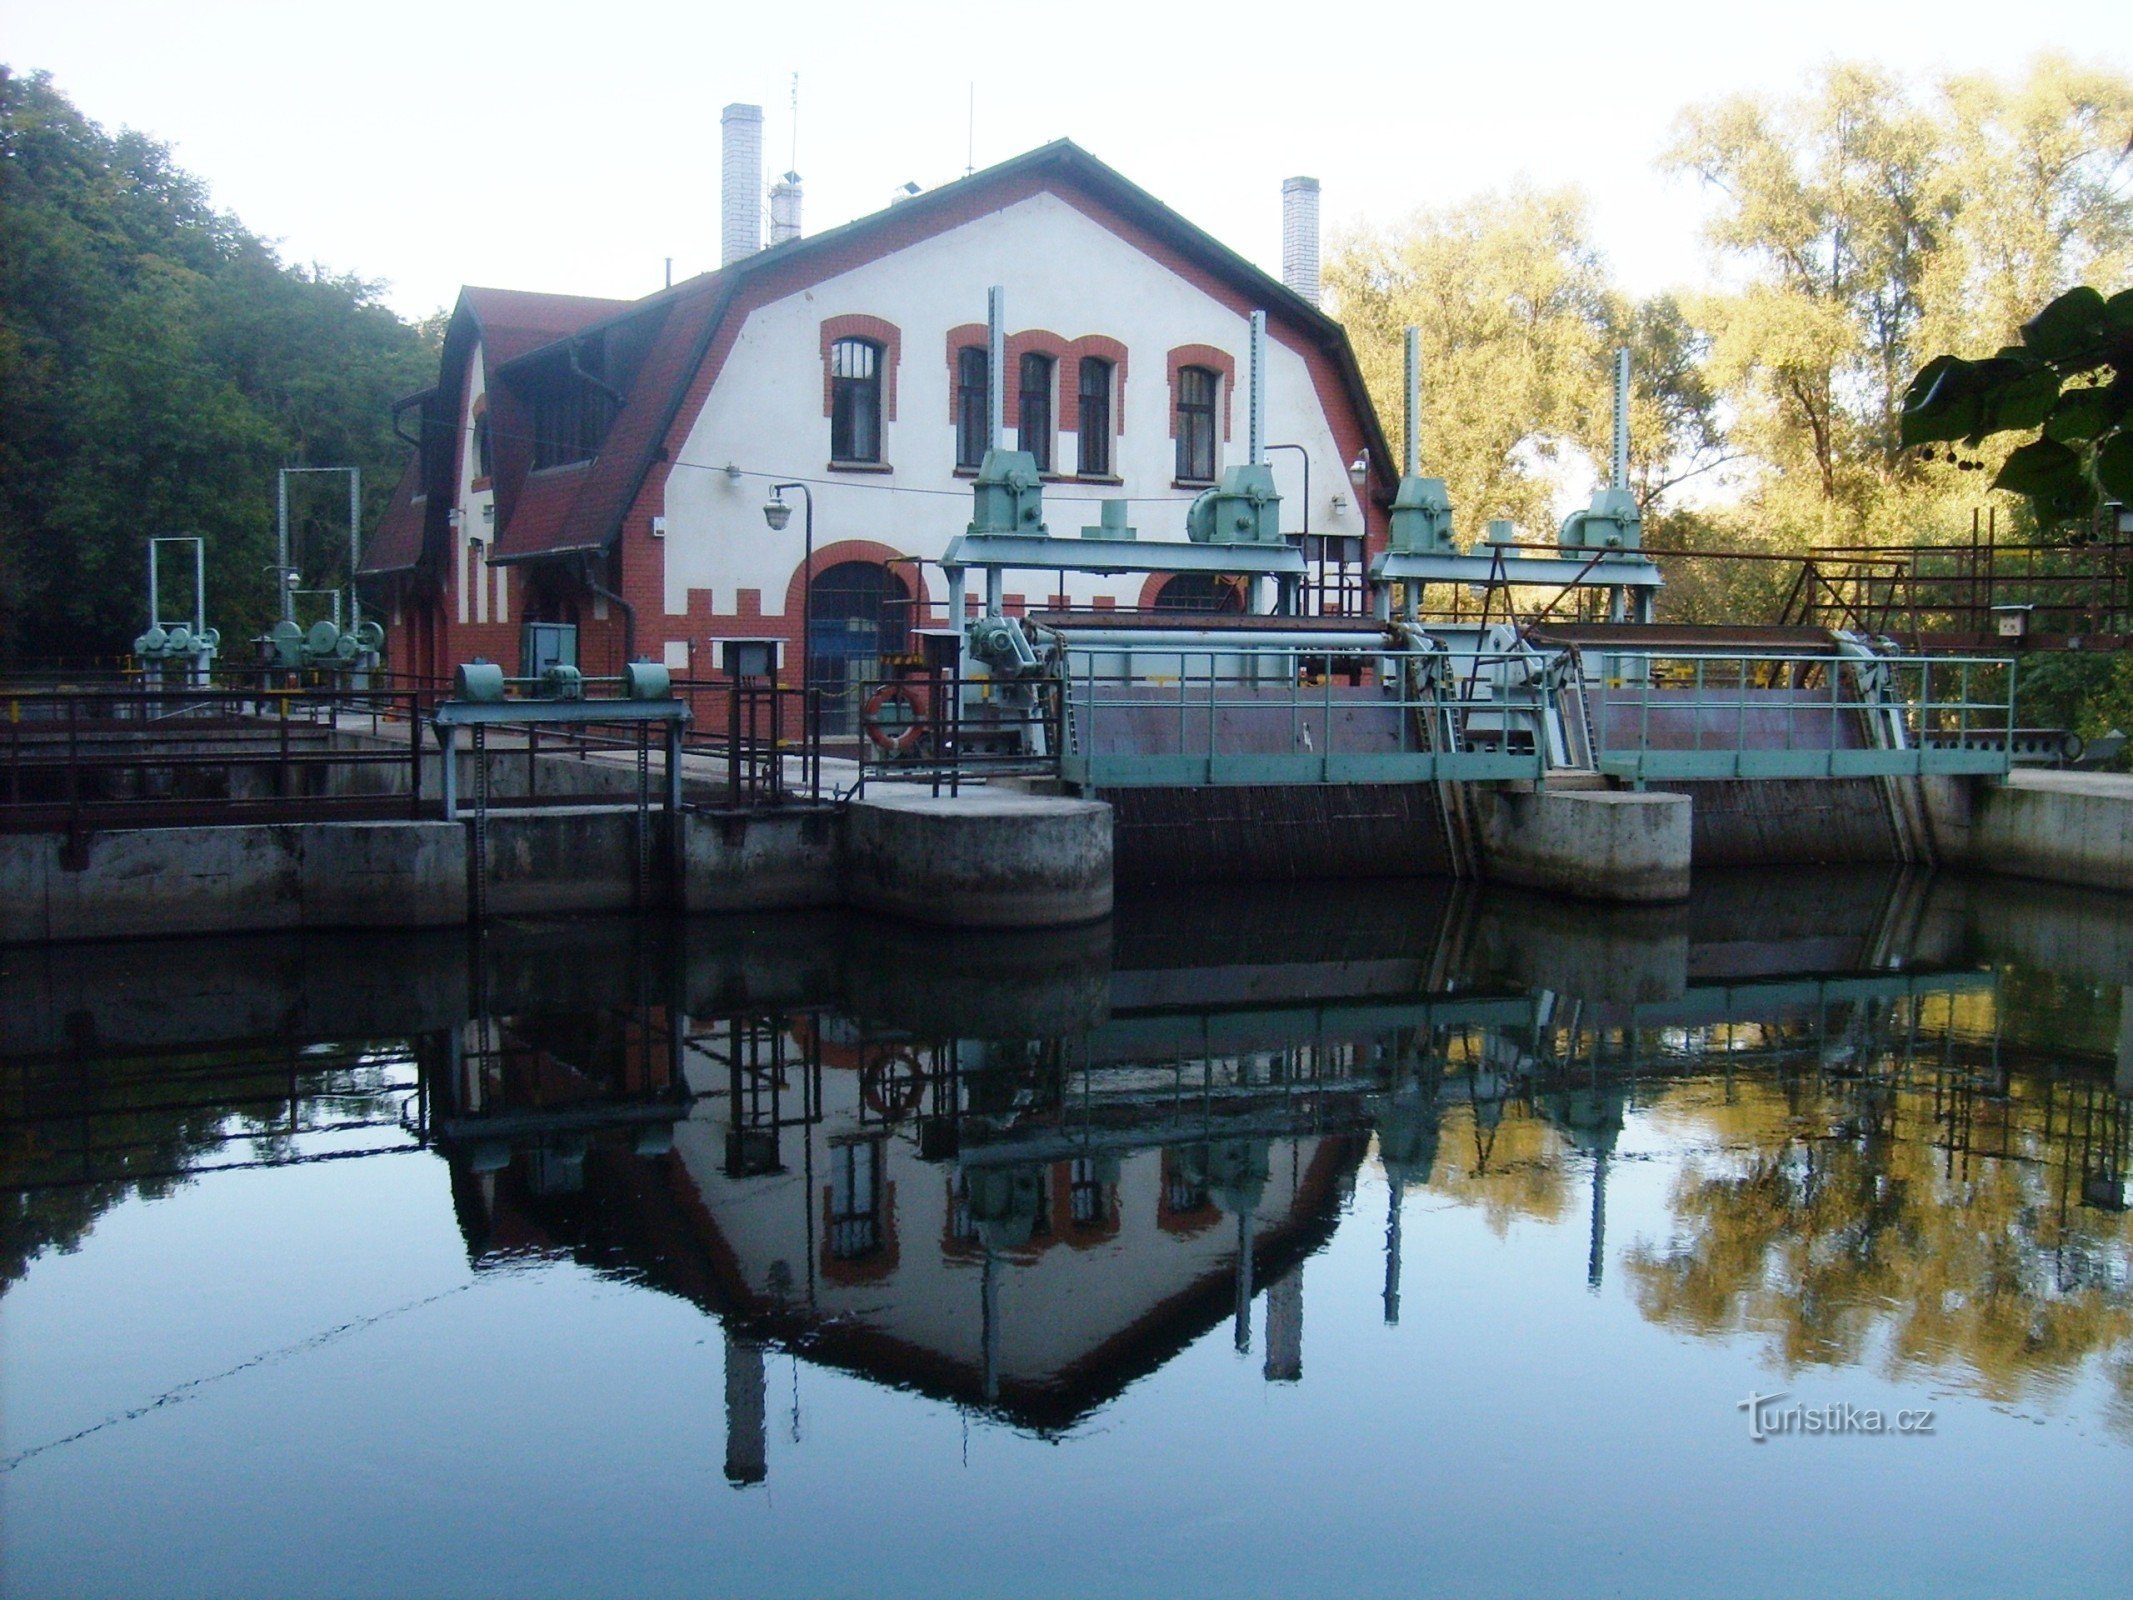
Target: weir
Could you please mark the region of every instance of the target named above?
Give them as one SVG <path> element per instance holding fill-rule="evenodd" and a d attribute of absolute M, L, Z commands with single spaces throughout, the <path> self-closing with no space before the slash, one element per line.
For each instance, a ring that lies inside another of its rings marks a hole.
<path fill-rule="evenodd" d="M 1187 508 L 1184 539 L 1141 539 L 1116 501 L 1076 538 L 1049 531 L 1035 458 L 994 441 L 973 481 L 972 521 L 942 557 L 950 615 L 901 679 L 869 685 L 856 767 L 824 762 L 818 707 L 733 650 L 728 683 L 678 684 L 649 662 L 602 683 L 561 664 L 521 681 L 482 661 L 461 666 L 451 694 L 399 687 L 381 670 L 313 691 L 279 658 L 250 688 L 198 683 L 10 702 L 0 939 L 35 942 L 128 932 L 480 922 L 496 914 L 654 907 L 689 910 L 859 904 L 946 926 L 1057 926 L 1107 915 L 1115 884 L 1336 877 L 1480 877 L 1599 900 L 1679 900 L 1697 868 L 1818 862 L 1947 863 L 2133 887 L 2133 831 L 2105 821 L 2133 802 L 2133 783 L 2101 777 L 2050 793 L 2010 774 L 2036 743 L 2016 722 L 2012 658 L 1911 654 L 1856 630 L 1667 627 L 1652 620 L 1662 569 L 1643 548 L 1641 514 L 1627 483 L 1627 357 L 1617 362 L 1610 476 L 1544 547 L 1520 542 L 1506 524 L 1462 549 L 1443 481 L 1421 475 L 1419 345 L 1409 337 L 1406 457 L 1362 616 L 1304 612 L 1305 555 L 1288 533 L 1262 438 L 1264 317 L 1254 313 L 1247 455 Z M 1197 576 L 1236 598 L 1236 612 L 1007 610 L 1008 573 Z"/>

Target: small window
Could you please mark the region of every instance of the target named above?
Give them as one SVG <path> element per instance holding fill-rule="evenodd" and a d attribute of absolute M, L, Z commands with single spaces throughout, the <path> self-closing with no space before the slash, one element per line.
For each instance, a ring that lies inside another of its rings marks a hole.
<path fill-rule="evenodd" d="M 1102 1228 L 1110 1222 L 1107 1186 L 1102 1182 L 1095 1162 L 1087 1158 L 1077 1158 L 1072 1162 L 1070 1177 L 1070 1211 L 1073 1222 L 1080 1228 Z"/>
<path fill-rule="evenodd" d="M 1112 472 L 1112 399 L 1113 363 L 1092 357 L 1081 360 L 1079 370 L 1079 422 L 1077 471 L 1084 476 L 1110 476 Z"/>
<path fill-rule="evenodd" d="M 882 1248 L 880 1149 L 872 1140 L 835 1147 L 830 1153 L 829 1255 L 836 1260 L 863 1259 Z"/>
<path fill-rule="evenodd" d="M 976 470 L 981 464 L 987 443 L 989 428 L 988 352 L 983 346 L 968 346 L 958 350 L 956 402 L 956 466 Z"/>
<path fill-rule="evenodd" d="M 841 462 L 877 463 L 882 461 L 880 347 L 867 339 L 841 339 L 831 345 L 832 419 L 831 458 Z"/>
<path fill-rule="evenodd" d="M 483 411 L 475 417 L 473 427 L 474 476 L 477 482 L 485 482 L 493 478 L 493 461 L 491 431 L 487 412 Z"/>
<path fill-rule="evenodd" d="M 1203 367 L 1185 366 L 1178 371 L 1176 431 L 1176 476 L 1182 481 L 1211 482 L 1215 480 L 1217 400 L 1220 382 L 1217 373 Z"/>
<path fill-rule="evenodd" d="M 1032 455 L 1039 472 L 1050 472 L 1053 461 L 1053 380 L 1055 364 L 1051 357 L 1040 354 L 1025 354 L 1020 361 L 1020 405 L 1018 421 L 1018 444 L 1020 449 Z"/>

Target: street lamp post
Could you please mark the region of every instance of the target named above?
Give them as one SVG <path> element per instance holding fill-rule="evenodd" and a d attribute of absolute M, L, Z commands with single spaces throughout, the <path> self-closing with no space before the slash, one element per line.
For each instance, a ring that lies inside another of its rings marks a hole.
<path fill-rule="evenodd" d="M 812 562 L 814 539 L 812 494 L 804 483 L 783 483 L 772 486 L 772 499 L 763 506 L 764 518 L 773 532 L 782 531 L 789 523 L 792 509 L 783 499 L 787 489 L 796 489 L 802 494 L 804 503 L 804 539 L 801 648 L 802 660 L 803 723 L 809 743 L 819 743 L 819 720 L 812 691 Z"/>

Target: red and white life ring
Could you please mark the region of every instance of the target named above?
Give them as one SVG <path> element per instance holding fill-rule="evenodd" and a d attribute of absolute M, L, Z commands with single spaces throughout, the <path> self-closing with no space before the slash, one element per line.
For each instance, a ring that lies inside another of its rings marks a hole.
<path fill-rule="evenodd" d="M 906 680 L 881 684 L 865 702 L 861 712 L 861 725 L 870 741 L 884 754 L 893 757 L 904 757 L 916 752 L 926 737 L 930 718 L 929 699 L 923 686 Z"/>
<path fill-rule="evenodd" d="M 908 1052 L 894 1051 L 885 1054 L 861 1069 L 861 1087 L 864 1104 L 887 1123 L 900 1123 L 916 1113 L 923 1101 L 926 1079 L 924 1070 Z"/>

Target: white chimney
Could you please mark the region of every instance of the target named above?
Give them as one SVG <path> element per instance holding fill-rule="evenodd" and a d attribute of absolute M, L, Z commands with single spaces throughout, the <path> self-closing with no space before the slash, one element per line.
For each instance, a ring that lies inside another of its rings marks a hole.
<path fill-rule="evenodd" d="M 1283 216 L 1282 277 L 1283 284 L 1316 306 L 1320 301 L 1320 184 L 1316 178 L 1299 176 L 1285 179 L 1282 184 Z"/>
<path fill-rule="evenodd" d="M 721 266 L 728 265 L 762 248 L 761 227 L 763 186 L 762 135 L 762 111 L 759 106 L 739 103 L 727 105 L 722 112 L 722 181 Z"/>
<path fill-rule="evenodd" d="M 776 245 L 800 238 L 802 231 L 802 192 L 801 181 L 797 173 L 788 171 L 770 190 L 770 244 Z"/>

